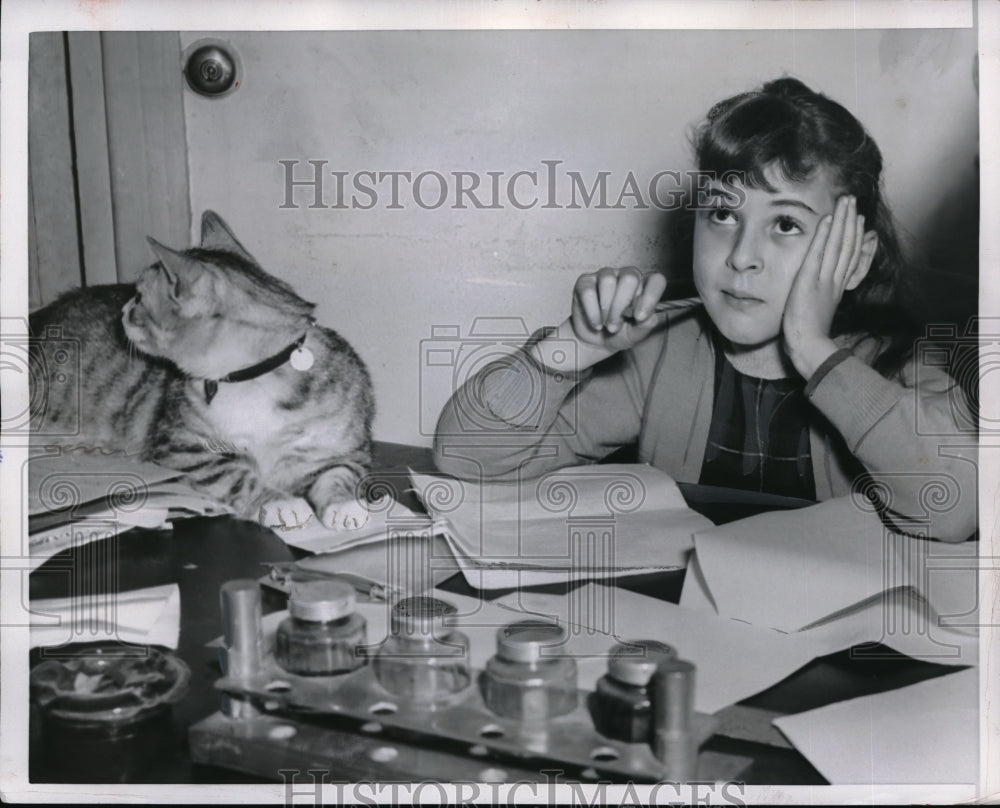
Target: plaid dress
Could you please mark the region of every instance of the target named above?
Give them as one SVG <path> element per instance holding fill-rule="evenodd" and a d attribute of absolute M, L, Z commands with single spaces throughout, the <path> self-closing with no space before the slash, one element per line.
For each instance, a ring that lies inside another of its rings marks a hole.
<path fill-rule="evenodd" d="M 808 416 L 810 406 L 804 394 L 805 381 L 797 378 L 763 379 L 744 375 L 735 369 L 725 357 L 720 345 L 716 352 L 713 414 L 699 483 L 816 500 L 811 458 Z"/>

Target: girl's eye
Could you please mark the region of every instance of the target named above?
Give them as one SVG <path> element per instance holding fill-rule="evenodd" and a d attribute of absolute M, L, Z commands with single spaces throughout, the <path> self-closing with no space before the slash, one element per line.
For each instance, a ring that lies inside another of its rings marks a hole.
<path fill-rule="evenodd" d="M 716 207 L 709 212 L 709 218 L 711 222 L 721 224 L 727 224 L 734 223 L 736 219 L 735 211 L 729 208 L 723 207 Z"/>
<path fill-rule="evenodd" d="M 778 233 L 782 235 L 793 235 L 805 232 L 804 231 L 800 224 L 793 219 L 788 217 L 780 217 L 777 221 L 775 226 Z"/>

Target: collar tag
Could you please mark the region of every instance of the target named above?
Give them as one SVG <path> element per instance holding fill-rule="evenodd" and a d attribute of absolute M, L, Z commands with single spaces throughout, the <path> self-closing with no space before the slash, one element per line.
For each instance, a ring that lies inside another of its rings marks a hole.
<path fill-rule="evenodd" d="M 210 404 L 212 400 L 215 396 L 218 390 L 218 381 L 213 379 L 206 379 L 204 382 L 204 393 L 207 405 Z"/>
<path fill-rule="evenodd" d="M 313 366 L 315 359 L 311 350 L 303 346 L 296 349 L 292 352 L 289 358 L 290 365 L 297 371 L 307 371 Z"/>

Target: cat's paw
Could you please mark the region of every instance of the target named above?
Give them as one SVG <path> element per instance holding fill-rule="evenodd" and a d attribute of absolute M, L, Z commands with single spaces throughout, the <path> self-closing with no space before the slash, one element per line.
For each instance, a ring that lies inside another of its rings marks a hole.
<path fill-rule="evenodd" d="M 356 530 L 366 525 L 370 517 L 370 513 L 366 505 L 357 500 L 351 500 L 346 502 L 339 502 L 328 506 L 323 510 L 322 522 L 325 527 L 335 530 Z"/>
<path fill-rule="evenodd" d="M 305 527 L 314 517 L 313 510 L 306 500 L 298 497 L 272 500 L 260 507 L 258 521 L 263 526 L 278 531 L 287 531 Z"/>

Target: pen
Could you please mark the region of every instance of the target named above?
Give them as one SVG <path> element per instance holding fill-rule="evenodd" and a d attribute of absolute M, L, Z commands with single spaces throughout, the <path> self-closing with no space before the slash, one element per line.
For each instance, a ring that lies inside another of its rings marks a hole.
<path fill-rule="evenodd" d="M 271 580 L 284 587 L 290 576 L 294 576 L 298 580 L 336 579 L 346 581 L 359 593 L 365 595 L 372 600 L 387 601 L 391 592 L 390 588 L 360 576 L 345 572 L 329 572 L 301 567 L 297 562 L 287 562 L 275 563 L 261 562 L 269 568 L 269 576 Z"/>
<path fill-rule="evenodd" d="M 654 312 L 659 312 L 690 307 L 701 302 L 700 297 L 696 296 L 690 297 L 671 300 L 661 301 L 654 307 Z"/>
<path fill-rule="evenodd" d="M 698 296 L 661 301 L 656 304 L 652 313 L 661 313 L 667 311 L 688 308 L 701 302 Z M 631 318 L 635 315 L 631 303 L 622 311 L 622 317 Z"/>

